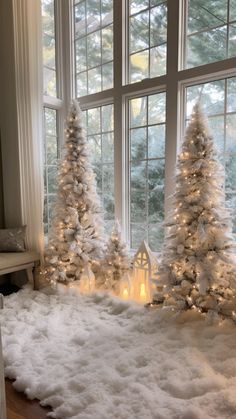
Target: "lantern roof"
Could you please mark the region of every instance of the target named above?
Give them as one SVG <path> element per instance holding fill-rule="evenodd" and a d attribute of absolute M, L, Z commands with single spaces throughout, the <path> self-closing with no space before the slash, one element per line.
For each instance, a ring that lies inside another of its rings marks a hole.
<path fill-rule="evenodd" d="M 148 245 L 144 239 L 141 243 L 141 244 L 134 257 L 134 260 L 139 257 L 140 254 L 145 254 L 146 256 L 147 261 L 151 266 L 153 269 L 157 268 L 157 260 L 153 253 Z"/>

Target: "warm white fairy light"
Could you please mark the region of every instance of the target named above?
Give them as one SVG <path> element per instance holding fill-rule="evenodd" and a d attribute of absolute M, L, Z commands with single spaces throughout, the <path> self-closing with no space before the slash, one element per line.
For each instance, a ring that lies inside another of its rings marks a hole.
<path fill-rule="evenodd" d="M 65 130 L 65 145 L 63 159 L 59 166 L 58 192 L 57 201 L 55 205 L 53 218 L 49 236 L 49 244 L 46 250 L 46 268 L 48 280 L 54 283 L 57 281 L 69 282 L 79 278 L 85 263 L 103 256 L 104 248 L 103 222 L 101 214 L 100 201 L 96 189 L 92 167 L 89 158 L 89 152 L 87 148 L 87 140 L 85 136 L 82 132 L 81 121 L 81 112 L 77 102 L 73 100 L 66 122 L 67 126 Z M 99 263 L 95 267 L 99 270 Z"/>
<path fill-rule="evenodd" d="M 166 286 L 163 290 L 166 303 L 171 297 L 171 304 L 175 304 L 177 309 L 190 308 L 202 314 L 214 309 L 224 316 L 236 319 L 236 271 L 235 263 L 228 250 L 232 246 L 230 226 L 230 215 L 225 206 L 224 199 L 222 169 L 216 158 L 212 140 L 210 136 L 202 113 L 197 105 L 194 109 L 194 114 L 187 129 L 181 152 L 178 161 L 176 190 L 173 202 L 175 207 L 172 220 L 167 219 L 171 234 L 166 236 L 159 271 L 159 278 Z M 172 291 L 167 294 L 167 289 Z"/>

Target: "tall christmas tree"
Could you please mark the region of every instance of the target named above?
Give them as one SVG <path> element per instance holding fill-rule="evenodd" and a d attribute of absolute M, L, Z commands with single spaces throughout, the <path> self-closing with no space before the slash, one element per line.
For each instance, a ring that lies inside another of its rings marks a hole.
<path fill-rule="evenodd" d="M 81 124 L 82 114 L 78 103 L 73 101 L 70 108 L 66 122 L 66 137 L 63 157 L 59 167 L 57 200 L 53 212 L 52 224 L 49 234 L 49 244 L 46 250 L 46 257 L 45 272 L 48 279 L 52 282 L 58 281 L 65 282 L 69 282 L 78 279 L 85 265 L 101 258 L 104 250 L 103 221 L 101 213 L 100 201 L 96 191 L 95 177 L 89 159 L 89 154 L 87 146 L 87 141 Z"/>
<path fill-rule="evenodd" d="M 106 288 L 113 290 L 116 294 L 120 294 L 120 282 L 125 273 L 127 273 L 130 269 L 130 259 L 127 247 L 121 236 L 121 232 L 120 225 L 118 220 L 116 220 L 112 230 L 111 236 L 110 236 L 107 244 L 105 266 L 104 268 L 106 280 L 105 284 Z"/>
<path fill-rule="evenodd" d="M 231 231 L 231 218 L 229 210 L 225 208 L 225 201 L 223 185 L 224 181 L 224 169 L 217 159 L 212 137 L 208 134 L 207 124 L 198 103 L 194 108 L 190 122 L 188 126 L 177 165 L 176 186 L 173 202 L 174 207 L 167 221 L 167 233 L 165 239 L 162 258 L 159 268 L 159 277 L 164 286 L 165 304 L 173 305 L 178 309 L 195 308 L 202 312 L 214 311 L 234 318 L 235 293 L 236 285 L 236 275 L 234 251 L 235 246 L 233 242 Z"/>

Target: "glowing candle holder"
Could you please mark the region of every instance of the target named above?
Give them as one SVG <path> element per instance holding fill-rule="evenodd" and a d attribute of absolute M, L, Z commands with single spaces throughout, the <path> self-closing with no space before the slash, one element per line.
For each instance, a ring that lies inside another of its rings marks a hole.
<path fill-rule="evenodd" d="M 89 264 L 86 264 L 84 270 L 82 273 L 80 277 L 79 286 L 80 292 L 83 293 L 87 293 L 92 292 L 95 288 L 95 276 Z"/>
<path fill-rule="evenodd" d="M 139 302 L 145 303 L 150 301 L 152 297 L 152 293 L 150 281 L 154 276 L 157 269 L 157 262 L 149 247 L 145 241 L 143 241 L 134 258 L 133 267 L 132 292 L 132 298 Z"/>
<path fill-rule="evenodd" d="M 120 280 L 119 289 L 119 294 L 120 298 L 125 299 L 123 300 L 128 300 L 130 297 L 130 278 L 128 273 L 125 273 L 123 278 Z"/>

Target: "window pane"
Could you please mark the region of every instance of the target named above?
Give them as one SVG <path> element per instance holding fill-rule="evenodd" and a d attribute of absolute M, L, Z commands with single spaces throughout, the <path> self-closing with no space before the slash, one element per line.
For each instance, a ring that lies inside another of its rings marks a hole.
<path fill-rule="evenodd" d="M 81 36 L 85 34 L 86 30 L 85 11 L 85 1 L 81 1 L 78 5 L 75 6 L 74 18 L 75 26 L 75 36 L 76 38 Z"/>
<path fill-rule="evenodd" d="M 204 113 L 208 116 L 218 114 L 224 112 L 225 96 L 224 88 L 225 88 L 225 80 L 218 80 L 211 82 L 197 85 L 187 89 L 187 118 L 189 118 L 192 112 L 193 107 L 197 100 L 200 100 Z"/>
<path fill-rule="evenodd" d="M 102 67 L 102 90 L 104 90 L 109 89 L 113 87 L 113 64 L 111 61 L 110 63 L 104 64 Z"/>
<path fill-rule="evenodd" d="M 129 133 L 130 157 L 130 219 L 131 223 L 130 228 L 131 248 L 137 248 L 142 240 L 146 238 L 152 250 L 160 250 L 163 238 L 163 228 L 161 228 L 161 223 L 164 218 L 164 183 L 165 161 L 165 93 L 159 93 L 132 99 L 129 102 L 129 112 L 130 116 Z M 142 222 L 142 230 L 142 237 L 139 230 Z"/>
<path fill-rule="evenodd" d="M 165 44 L 158 47 L 151 48 L 150 51 L 150 78 L 155 77 L 163 75 L 166 73 L 166 44 Z"/>
<path fill-rule="evenodd" d="M 192 67 L 225 59 L 226 57 L 227 33 L 226 27 L 224 27 L 208 31 L 194 34 L 188 38 L 187 53 L 188 59 L 187 68 Z"/>
<path fill-rule="evenodd" d="M 86 56 L 87 52 L 86 51 L 86 38 L 82 38 L 77 41 L 75 41 L 75 48 L 76 52 L 75 56 L 76 60 L 76 72 L 81 72 L 85 70 L 87 65 Z"/>
<path fill-rule="evenodd" d="M 137 98 L 130 100 L 130 125 L 131 129 L 133 127 L 142 126 L 147 124 L 147 98 L 146 96 L 144 97 Z"/>
<path fill-rule="evenodd" d="M 151 10 L 150 17 L 150 46 L 154 46 L 166 43 L 167 35 L 167 20 L 166 5 L 162 4 L 158 7 L 156 7 Z"/>
<path fill-rule="evenodd" d="M 142 80 L 143 79 L 148 77 L 149 61 L 149 52 L 147 51 L 144 51 L 137 53 L 130 56 L 130 81 L 133 82 L 137 82 Z"/>
<path fill-rule="evenodd" d="M 75 53 L 76 79 L 76 97 L 99 92 L 113 87 L 113 0 L 84 0 L 79 2 L 74 1 Z"/>
<path fill-rule="evenodd" d="M 136 15 L 130 19 L 130 53 L 134 52 L 148 48 L 149 44 L 149 12 L 144 12 L 137 15 Z"/>
<path fill-rule="evenodd" d="M 96 93 L 97 91 L 101 90 L 101 67 L 99 66 L 87 72 L 88 76 L 88 94 Z"/>
<path fill-rule="evenodd" d="M 229 78 L 227 81 L 227 110 L 228 112 L 232 112 L 236 111 L 236 79 L 235 77 L 233 78 Z"/>
<path fill-rule="evenodd" d="M 236 153 L 236 113 L 229 115 L 227 115 L 226 120 L 226 151 L 232 153 Z M 234 156 L 235 161 L 236 160 L 236 156 Z"/>
<path fill-rule="evenodd" d="M 86 0 L 86 12 L 87 28 L 87 32 L 92 32 L 100 27 L 100 21 L 101 17 L 100 12 L 100 0 Z"/>
<path fill-rule="evenodd" d="M 51 208 L 56 196 L 57 182 L 57 165 L 59 154 L 59 148 L 57 126 L 57 111 L 53 109 L 48 108 L 44 107 L 44 148 L 45 152 L 44 163 L 44 229 L 45 235 L 47 235 L 51 220 Z"/>
<path fill-rule="evenodd" d="M 101 10 L 102 24 L 105 25 L 109 24 L 113 22 L 113 5 L 112 1 L 108 0 L 101 0 Z"/>
<path fill-rule="evenodd" d="M 56 97 L 57 95 L 57 89 L 56 66 L 56 45 L 55 31 L 54 0 L 41 0 L 42 26 L 42 34 L 43 56 L 43 74 L 44 94 L 49 96 Z"/>
<path fill-rule="evenodd" d="M 130 132 L 131 152 L 131 160 L 141 160 L 147 158 L 147 131 L 146 127 L 142 128 L 132 129 Z"/>
<path fill-rule="evenodd" d="M 113 27 L 112 25 L 102 30 L 102 61 L 103 63 L 114 60 L 113 59 Z"/>
<path fill-rule="evenodd" d="M 151 3 L 143 1 L 134 1 L 130 0 L 129 3 L 130 8 L 129 27 L 129 82 L 131 83 L 140 81 L 146 78 L 152 78 L 166 74 L 166 61 L 167 53 L 166 49 L 167 37 L 167 2 L 153 1 Z"/>
<path fill-rule="evenodd" d="M 55 38 L 45 33 L 43 35 L 43 61 L 44 65 L 50 68 L 54 69 L 56 68 L 55 59 Z"/>
<path fill-rule="evenodd" d="M 236 28 L 235 23 L 234 25 L 230 25 L 229 30 L 229 48 L 228 57 L 235 57 L 236 55 Z"/>
<path fill-rule="evenodd" d="M 224 151 L 224 117 L 222 114 L 221 116 L 217 116 L 209 117 L 208 119 L 209 127 L 212 134 L 213 132 L 214 138 L 214 142 L 216 146 L 218 152 L 222 154 Z"/>
<path fill-rule="evenodd" d="M 89 109 L 83 113 L 86 115 L 87 134 L 92 164 L 93 164 L 93 168 L 96 175 L 97 186 L 97 190 L 100 196 L 104 210 L 104 216 L 106 223 L 106 228 L 110 231 L 114 221 L 114 144 L 114 136 L 113 105 L 111 104 Z"/>
<path fill-rule="evenodd" d="M 44 85 L 44 94 L 50 96 L 56 96 L 57 89 L 56 88 L 56 71 L 48 68 L 44 67 L 43 73 Z"/>
<path fill-rule="evenodd" d="M 103 162 L 113 162 L 114 158 L 114 140 L 113 131 L 112 133 L 104 134 L 102 136 L 102 146 Z"/>
<path fill-rule="evenodd" d="M 230 21 L 232 21 L 236 20 L 236 0 L 230 0 Z"/>
<path fill-rule="evenodd" d="M 147 8 L 149 5 L 149 0 L 130 0 L 129 4 L 130 6 L 130 13 L 131 15 L 140 11 Z"/>
<path fill-rule="evenodd" d="M 86 95 L 88 90 L 87 87 L 87 72 L 83 72 L 76 75 L 76 85 L 77 91 L 80 91 L 81 95 L 81 96 Z"/>
<path fill-rule="evenodd" d="M 165 93 L 160 93 L 149 96 L 148 101 L 148 123 L 149 125 L 154 124 L 165 122 L 166 116 L 165 117 L 166 109 L 166 97 Z"/>
<path fill-rule="evenodd" d="M 102 112 L 102 131 L 105 132 L 112 131 L 114 130 L 114 126 L 113 109 L 113 105 L 105 105 L 107 106 L 102 106 L 101 110 Z"/>
<path fill-rule="evenodd" d="M 236 5 L 235 0 L 188 0 L 187 8 L 188 12 L 187 20 L 186 41 L 186 67 L 189 68 L 217 61 L 236 56 L 236 46 L 235 48 L 236 38 L 235 25 L 230 22 L 236 19 Z"/>
<path fill-rule="evenodd" d="M 87 62 L 88 68 L 97 66 L 101 64 L 101 44 L 100 31 L 97 31 L 87 36 Z"/>
<path fill-rule="evenodd" d="M 227 0 L 189 0 L 188 5 L 188 11 L 189 9 L 188 18 L 188 34 L 202 30 L 206 30 L 213 27 L 222 25 L 222 24 L 226 23 L 227 19 Z"/>
<path fill-rule="evenodd" d="M 228 194 L 227 192 L 226 197 L 226 201 L 227 205 L 231 210 L 232 218 L 232 222 L 233 232 L 235 235 L 236 231 L 236 193 L 234 194 Z"/>
<path fill-rule="evenodd" d="M 164 158 L 165 156 L 165 124 L 161 124 L 163 125 L 158 125 L 149 127 L 148 130 L 148 157 L 151 158 Z"/>

